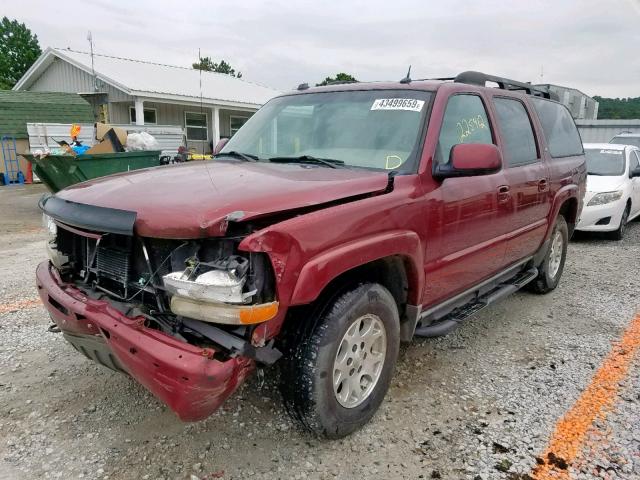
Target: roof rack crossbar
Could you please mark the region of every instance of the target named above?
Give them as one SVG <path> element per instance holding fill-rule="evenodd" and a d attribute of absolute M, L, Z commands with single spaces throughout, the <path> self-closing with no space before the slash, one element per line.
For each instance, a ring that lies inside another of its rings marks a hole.
<path fill-rule="evenodd" d="M 474 71 L 466 71 L 457 75 L 453 80 L 455 82 L 482 86 L 486 86 L 486 82 L 493 82 L 497 84 L 500 89 L 509 90 L 524 90 L 527 94 L 550 99 L 552 96 L 548 89 L 542 88 L 539 86 L 535 86 L 530 83 L 521 82 L 514 80 L 490 75 Z"/>

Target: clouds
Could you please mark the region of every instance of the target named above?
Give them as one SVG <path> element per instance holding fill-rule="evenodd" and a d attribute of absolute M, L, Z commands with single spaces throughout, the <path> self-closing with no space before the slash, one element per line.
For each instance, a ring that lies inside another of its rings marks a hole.
<path fill-rule="evenodd" d="M 69 47 L 87 50 L 86 30 L 92 29 L 97 52 L 187 66 L 196 60 L 199 47 L 203 55 L 226 59 L 248 79 L 281 89 L 288 89 L 304 81 L 314 83 L 339 71 L 345 71 L 363 80 L 402 79 L 410 63 L 414 77 L 446 76 L 471 69 L 537 82 L 544 66 L 544 81 L 578 88 L 591 95 L 616 96 L 640 96 L 640 4 L 638 0 L 505 2 L 493 0 L 478 2 L 434 2 L 413 0 L 320 2 L 268 0 L 249 0 L 234 2 L 141 1 L 121 3 L 96 0 L 85 2 L 49 2 L 41 0 L 24 0 L 4 6 L 3 13 L 25 22 L 39 37 L 43 46 Z"/>

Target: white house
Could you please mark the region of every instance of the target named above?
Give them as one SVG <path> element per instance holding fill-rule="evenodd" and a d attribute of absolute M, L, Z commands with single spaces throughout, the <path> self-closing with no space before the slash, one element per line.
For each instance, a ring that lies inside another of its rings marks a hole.
<path fill-rule="evenodd" d="M 97 119 L 116 124 L 137 124 L 178 125 L 184 127 L 187 147 L 208 153 L 221 137 L 231 136 L 258 108 L 280 92 L 276 90 L 229 75 L 149 62 L 104 55 L 61 49 L 47 48 L 15 86 L 13 90 L 79 93 L 93 105 Z"/>

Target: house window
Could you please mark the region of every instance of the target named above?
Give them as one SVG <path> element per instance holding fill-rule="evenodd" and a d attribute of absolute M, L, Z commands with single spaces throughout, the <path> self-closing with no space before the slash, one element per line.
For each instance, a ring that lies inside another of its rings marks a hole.
<path fill-rule="evenodd" d="M 248 119 L 247 117 L 235 116 L 230 116 L 230 133 L 232 137 Z"/>
<path fill-rule="evenodd" d="M 187 140 L 196 141 L 208 141 L 208 120 L 206 114 L 207 113 L 185 112 L 185 123 Z"/>
<path fill-rule="evenodd" d="M 157 124 L 157 112 L 155 108 L 143 108 L 144 116 L 144 124 Z M 135 108 L 130 106 L 129 109 L 130 123 L 135 125 L 136 121 L 136 115 Z"/>

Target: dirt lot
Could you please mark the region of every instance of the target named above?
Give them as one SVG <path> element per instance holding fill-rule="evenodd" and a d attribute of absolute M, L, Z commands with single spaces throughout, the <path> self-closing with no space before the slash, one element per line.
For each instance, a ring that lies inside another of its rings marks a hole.
<path fill-rule="evenodd" d="M 382 408 L 369 425 L 344 441 L 321 442 L 298 431 L 284 412 L 276 387 L 276 368 L 255 377 L 215 415 L 200 423 L 184 424 L 142 388 L 128 378 L 93 364 L 77 353 L 57 334 L 48 333 L 49 318 L 38 302 L 34 284 L 34 269 L 45 256 L 37 200 L 44 190 L 41 186 L 0 187 L 0 479 L 62 478 L 109 479 L 209 479 L 404 478 L 419 479 L 640 478 L 640 360 L 634 353 L 640 340 L 640 330 L 633 320 L 639 302 L 637 293 L 640 262 L 640 222 L 631 224 L 625 241 L 617 242 L 589 236 L 571 243 L 561 287 L 544 297 L 521 292 L 482 312 L 457 331 L 441 339 L 416 341 L 404 347 L 392 387 Z M 632 329 L 613 356 L 606 356 L 628 326 Z M 538 468 L 535 474 L 536 459 L 557 464 Z"/>

